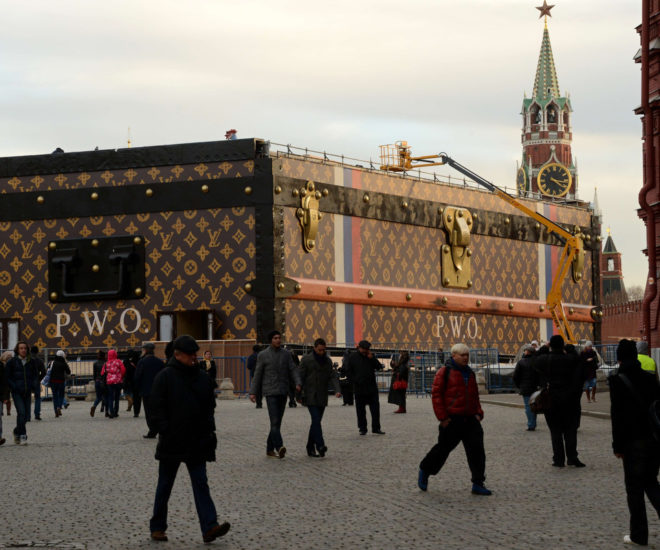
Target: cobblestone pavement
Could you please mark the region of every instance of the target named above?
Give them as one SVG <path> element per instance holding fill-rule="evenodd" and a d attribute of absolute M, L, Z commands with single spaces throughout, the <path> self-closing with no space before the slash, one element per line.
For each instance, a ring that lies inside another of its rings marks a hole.
<path fill-rule="evenodd" d="M 304 449 L 310 417 L 304 407 L 286 410 L 282 430 L 288 452 L 284 460 L 266 459 L 265 446 L 268 424 L 266 409 L 257 410 L 248 400 L 219 401 L 216 413 L 219 441 L 218 461 L 208 465 L 210 485 L 220 519 L 232 522 L 231 531 L 212 546 L 228 549 L 339 549 L 343 548 L 478 549 L 608 549 L 621 547 L 628 520 L 621 464 L 611 454 L 610 422 L 605 418 L 583 417 L 578 437 L 580 456 L 588 468 L 552 468 L 549 432 L 542 418 L 537 431 L 527 433 L 522 409 L 486 403 L 484 424 L 487 461 L 487 486 L 495 491 L 490 498 L 470 494 L 470 478 L 462 448 L 456 449 L 439 475 L 431 478 L 426 494 L 415 486 L 419 462 L 437 438 L 437 424 L 428 398 L 408 398 L 408 415 L 396 415 L 381 394 L 382 425 L 387 435 L 358 436 L 354 407 L 341 407 L 341 400 L 332 399 L 323 423 L 329 453 L 325 459 L 310 459 Z M 168 543 L 150 542 L 148 526 L 156 480 L 155 441 L 142 439 L 146 423 L 123 411 L 118 419 L 89 418 L 89 403 L 73 402 L 62 418 L 55 419 L 49 403 L 44 404 L 44 421 L 28 423 L 29 445 L 16 447 L 10 439 L 0 450 L 0 483 L 4 496 L 0 511 L 0 548 L 13 548 L 21 544 L 45 548 L 129 549 L 158 547 L 168 549 L 203 547 L 187 471 L 181 469 L 170 501 Z M 660 547 L 658 523 L 651 511 L 651 546 Z M 16 419 L 3 416 L 5 435 L 9 435 Z"/>

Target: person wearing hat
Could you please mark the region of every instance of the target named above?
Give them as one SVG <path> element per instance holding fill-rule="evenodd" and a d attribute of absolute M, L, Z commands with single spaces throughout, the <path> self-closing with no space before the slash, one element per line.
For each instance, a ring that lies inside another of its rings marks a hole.
<path fill-rule="evenodd" d="M 612 436 L 612 445 L 615 456 L 623 461 L 624 479 L 630 518 L 630 533 L 623 538 L 626 544 L 648 545 L 648 525 L 644 493 L 660 516 L 660 487 L 657 478 L 660 467 L 660 446 L 653 436 L 649 419 L 649 410 L 652 403 L 660 398 L 660 386 L 655 376 L 643 370 L 637 358 L 637 350 L 634 341 L 624 339 L 620 341 L 617 348 L 618 373 L 609 377 L 611 408 Z"/>
<path fill-rule="evenodd" d="M 186 465 L 190 477 L 203 540 L 208 543 L 227 533 L 231 527 L 228 522 L 218 523 L 216 510 L 209 489 L 205 462 L 215 461 L 216 440 L 214 415 L 215 403 L 214 391 L 209 377 L 198 368 L 196 354 L 200 347 L 192 336 L 182 335 L 175 339 L 173 345 L 173 357 L 168 361 L 167 366 L 156 375 L 150 393 L 150 403 L 152 424 L 159 436 L 155 457 L 159 462 L 159 471 L 153 511 L 150 523 L 151 539 L 155 541 L 166 541 L 168 501 L 181 463 Z"/>
<path fill-rule="evenodd" d="M 383 366 L 370 350 L 372 344 L 366 340 L 361 340 L 358 344 L 358 349 L 349 355 L 346 367 L 348 379 L 353 385 L 358 428 L 360 435 L 366 435 L 367 427 L 366 406 L 368 405 L 370 410 L 372 423 L 372 433 L 380 435 L 386 434 L 381 429 L 380 419 L 379 396 L 375 373 L 377 370 L 381 370 Z"/>
<path fill-rule="evenodd" d="M 301 380 L 300 373 L 293 361 L 292 354 L 282 348 L 282 340 L 280 331 L 274 330 L 268 334 L 269 346 L 258 354 L 257 363 L 249 392 L 252 403 L 256 403 L 258 394 L 265 397 L 270 421 L 270 429 L 266 444 L 266 451 L 267 457 L 280 459 L 284 458 L 286 451 L 281 433 L 281 423 L 286 407 L 290 385 L 295 385 L 296 392 L 301 392 Z"/>
<path fill-rule="evenodd" d="M 658 374 L 655 361 L 649 354 L 649 350 L 647 342 L 643 341 L 638 341 L 636 344 L 637 354 L 637 358 L 640 363 L 643 370 L 655 374 L 658 378 Z"/>
<path fill-rule="evenodd" d="M 145 417 L 148 429 L 148 433 L 142 437 L 149 439 L 155 438 L 157 433 L 152 421 L 151 414 L 151 393 L 154 380 L 156 376 L 165 366 L 164 361 L 154 356 L 155 346 L 152 342 L 148 342 L 143 345 L 143 355 L 137 364 L 134 382 L 134 391 L 141 396 L 142 402 L 144 407 Z"/>
<path fill-rule="evenodd" d="M 528 344 L 523 347 L 523 356 L 516 365 L 513 375 L 513 380 L 523 399 L 527 420 L 527 431 L 533 431 L 536 429 L 537 419 L 536 413 L 532 412 L 529 403 L 530 397 L 539 387 L 539 378 L 537 370 L 534 367 L 534 360 L 535 350 L 532 345 Z"/>

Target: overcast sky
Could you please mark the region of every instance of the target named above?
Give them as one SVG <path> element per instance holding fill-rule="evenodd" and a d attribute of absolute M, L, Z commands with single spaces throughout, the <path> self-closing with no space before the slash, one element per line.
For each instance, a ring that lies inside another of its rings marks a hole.
<path fill-rule="evenodd" d="M 521 105 L 525 93 L 531 95 L 543 31 L 543 19 L 538 19 L 540 0 L 337 0 L 333 2 L 242 0 L 115 0 L 107 3 L 84 0 L 0 1 L 4 29 L 0 36 L 0 156 L 45 153 L 59 146 L 68 151 L 125 147 L 129 126 L 134 147 L 222 139 L 227 128 L 237 128 L 239 137 L 258 137 L 362 159 L 378 159 L 378 145 L 407 139 L 416 155 L 444 152 L 498 185 L 514 187 L 516 163 L 521 157 Z M 580 199 L 592 200 L 596 186 L 604 219 L 622 256 L 626 286 L 644 284 L 647 271 L 644 225 L 636 214 L 642 178 L 641 121 L 632 111 L 640 104 L 640 67 L 632 59 L 640 44 L 635 28 L 641 21 L 641 0 L 557 0 L 548 24 L 561 92 L 570 93 L 573 110 L 573 153 L 578 165 Z"/>

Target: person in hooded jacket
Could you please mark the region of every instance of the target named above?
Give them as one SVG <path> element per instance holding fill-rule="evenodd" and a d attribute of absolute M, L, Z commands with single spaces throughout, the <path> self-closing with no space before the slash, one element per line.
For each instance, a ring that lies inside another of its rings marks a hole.
<path fill-rule="evenodd" d="M 174 341 L 172 358 L 168 361 L 167 366 L 156 375 L 151 389 L 150 402 L 152 425 L 159 435 L 155 458 L 159 461 L 159 472 L 153 511 L 150 522 L 151 538 L 156 541 L 166 541 L 168 503 L 179 466 L 184 463 L 189 471 L 195 503 L 204 542 L 210 542 L 227 533 L 231 527 L 228 522 L 218 523 L 216 510 L 209 489 L 205 462 L 215 461 L 216 440 L 214 415 L 215 403 L 214 390 L 210 379 L 197 365 L 196 356 L 199 346 L 193 337 L 183 334 Z"/>
<path fill-rule="evenodd" d="M 519 390 L 520 395 L 522 395 L 527 419 L 527 431 L 533 431 L 536 429 L 537 419 L 536 413 L 532 412 L 529 404 L 530 396 L 539 388 L 539 378 L 538 373 L 534 366 L 534 359 L 535 351 L 532 345 L 525 345 L 523 348 L 523 356 L 518 362 L 514 370 L 513 377 L 514 383 Z"/>
<path fill-rule="evenodd" d="M 389 393 L 388 394 L 388 403 L 398 405 L 398 409 L 393 412 L 398 414 L 406 412 L 406 395 L 408 383 L 409 371 L 408 365 L 409 359 L 409 353 L 406 351 L 401 351 L 398 360 L 392 360 L 391 365 L 393 370 Z M 399 386 L 404 382 L 406 387 L 393 388 L 397 382 Z"/>
<path fill-rule="evenodd" d="M 609 377 L 611 408 L 612 436 L 612 445 L 615 456 L 623 461 L 624 479 L 630 518 L 630 533 L 623 538 L 626 544 L 648 545 L 648 528 L 645 499 L 645 493 L 660 518 L 660 486 L 657 479 L 660 468 L 660 446 L 654 437 L 649 420 L 649 410 L 652 403 L 660 398 L 660 386 L 654 373 L 644 372 L 637 358 L 637 350 L 633 341 L 624 339 L 619 342 L 617 349 L 618 373 Z"/>
<path fill-rule="evenodd" d="M 106 375 L 107 389 L 107 403 L 106 416 L 110 418 L 114 418 L 118 417 L 119 405 L 119 400 L 123 381 L 125 374 L 125 368 L 123 362 L 117 358 L 117 351 L 111 348 L 108 352 L 108 359 L 101 372 L 101 376 Z"/>
<path fill-rule="evenodd" d="M 62 414 L 62 410 L 65 388 L 66 376 L 71 374 L 71 371 L 65 358 L 67 354 L 61 349 L 56 352 L 56 356 L 50 364 L 49 367 L 51 371 L 50 378 L 50 385 L 53 395 L 53 405 L 56 417 L 60 417 Z"/>

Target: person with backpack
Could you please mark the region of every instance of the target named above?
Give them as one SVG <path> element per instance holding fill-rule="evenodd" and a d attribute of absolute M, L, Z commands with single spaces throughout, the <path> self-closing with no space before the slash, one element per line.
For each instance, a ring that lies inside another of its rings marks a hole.
<path fill-rule="evenodd" d="M 480 403 L 475 374 L 469 366 L 470 351 L 467 345 L 458 342 L 451 349 L 451 356 L 436 373 L 432 388 L 432 403 L 435 414 L 440 423 L 438 441 L 420 463 L 418 477 L 418 487 L 423 491 L 427 491 L 429 476 L 438 474 L 452 450 L 462 441 L 471 473 L 472 493 L 483 496 L 491 495 L 492 491 L 485 487 L 485 454 L 481 422 L 484 416 Z"/>
<path fill-rule="evenodd" d="M 619 342 L 617 349 L 618 373 L 609 377 L 611 406 L 612 442 L 614 455 L 623 461 L 624 479 L 630 518 L 630 533 L 624 537 L 624 544 L 648 545 L 648 524 L 644 497 L 645 493 L 660 517 L 660 486 L 657 479 L 660 468 L 660 445 L 654 436 L 653 425 L 650 420 L 651 405 L 660 398 L 660 386 L 654 374 L 643 370 L 638 360 L 635 342 L 624 339 Z"/>

